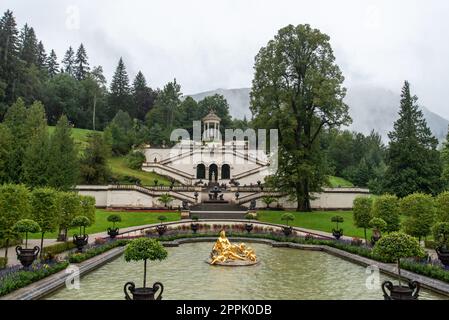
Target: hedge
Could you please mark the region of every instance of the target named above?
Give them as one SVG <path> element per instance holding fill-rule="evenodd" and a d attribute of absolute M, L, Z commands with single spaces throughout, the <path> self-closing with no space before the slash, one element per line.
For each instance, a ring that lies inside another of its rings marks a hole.
<path fill-rule="evenodd" d="M 130 241 L 126 240 L 119 240 L 111 242 L 110 242 L 104 245 L 103 245 L 89 249 L 88 248 L 85 252 L 79 253 L 68 254 L 68 261 L 71 263 L 80 263 L 86 260 L 103 253 L 114 248 L 121 246 L 124 246 Z"/>

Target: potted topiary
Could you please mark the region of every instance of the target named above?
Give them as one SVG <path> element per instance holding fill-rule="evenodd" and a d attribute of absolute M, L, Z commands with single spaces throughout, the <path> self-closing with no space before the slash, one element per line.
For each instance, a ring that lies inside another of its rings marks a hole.
<path fill-rule="evenodd" d="M 192 221 L 195 221 L 191 223 L 191 229 L 196 235 L 196 233 L 199 228 L 199 222 L 198 224 L 199 217 L 196 215 L 195 215 L 191 217 Z"/>
<path fill-rule="evenodd" d="M 258 219 L 257 218 L 257 215 L 254 213 L 247 213 L 245 216 L 245 218 L 249 220 L 249 221 Z M 249 234 L 253 229 L 253 224 L 251 223 L 246 223 L 245 225 L 245 229 Z"/>
<path fill-rule="evenodd" d="M 331 222 L 337 223 L 336 224 L 336 228 L 334 229 L 333 227 L 332 232 L 333 236 L 338 240 L 343 236 L 343 229 L 341 228 L 339 228 L 339 223 L 343 223 L 344 222 L 344 218 L 338 215 L 331 218 Z"/>
<path fill-rule="evenodd" d="M 439 259 L 444 266 L 449 266 L 449 222 L 439 222 L 434 225 L 432 230 L 433 232 L 434 238 L 436 242 L 436 247 L 435 249 L 437 253 Z"/>
<path fill-rule="evenodd" d="M 381 218 L 376 217 L 372 219 L 371 219 L 369 223 L 369 224 L 373 229 L 373 234 L 371 238 L 371 244 L 374 246 L 377 241 L 381 238 L 381 232 L 384 231 L 387 225 L 387 223 Z"/>
<path fill-rule="evenodd" d="M 395 285 L 390 281 L 383 282 L 382 287 L 385 300 L 417 300 L 420 288 L 419 283 L 415 281 L 409 282 L 407 286 L 402 286 L 401 279 L 400 261 L 402 258 L 421 257 L 425 257 L 425 252 L 421 247 L 417 239 L 401 232 L 394 232 L 379 239 L 375 245 L 372 254 L 389 261 L 394 261 L 397 263 L 398 273 L 398 279 L 399 285 Z M 390 294 L 387 293 L 386 289 L 390 290 Z"/>
<path fill-rule="evenodd" d="M 293 229 L 290 225 L 289 227 L 289 221 L 293 221 L 294 219 L 294 215 L 290 213 L 284 213 L 281 217 L 281 219 L 282 221 L 286 221 L 286 226 L 282 227 L 283 231 L 283 232 L 285 235 L 286 236 L 290 236 L 292 233 Z"/>
<path fill-rule="evenodd" d="M 161 224 L 156 227 L 157 233 L 158 231 L 159 236 L 162 236 L 167 230 L 167 226 L 165 225 L 163 225 L 163 221 L 167 220 L 167 217 L 163 215 L 160 215 L 158 218 Z"/>
<path fill-rule="evenodd" d="M 73 243 L 76 245 L 78 252 L 82 252 L 84 246 L 88 244 L 88 238 L 89 238 L 85 231 L 85 228 L 90 225 L 90 220 L 85 216 L 77 216 L 72 220 L 71 225 L 73 227 L 79 227 L 79 234 L 74 234 L 73 239 Z"/>
<path fill-rule="evenodd" d="M 41 229 L 38 223 L 33 220 L 27 219 L 18 220 L 14 225 L 12 229 L 14 232 L 21 233 L 25 233 L 25 248 L 20 247 L 22 246 L 17 246 L 15 250 L 16 250 L 18 260 L 20 261 L 23 267 L 28 268 L 34 261 L 37 257 L 41 249 L 37 245 L 32 249 L 28 249 L 28 233 L 35 233 L 40 232 Z"/>
<path fill-rule="evenodd" d="M 144 269 L 143 288 L 136 288 L 134 282 L 127 282 L 124 287 L 125 296 L 126 300 L 162 300 L 163 285 L 159 282 L 154 283 L 152 288 L 146 288 L 146 278 L 147 260 L 153 261 L 157 260 L 161 261 L 167 258 L 167 252 L 163 246 L 155 239 L 144 238 L 140 238 L 131 241 L 125 250 L 124 256 L 126 261 L 144 261 Z M 159 295 L 155 298 L 155 294 L 160 290 Z M 128 293 L 128 291 L 132 294 L 132 299 Z"/>
<path fill-rule="evenodd" d="M 116 229 L 115 224 L 122 221 L 121 216 L 117 214 L 112 214 L 108 216 L 107 220 L 108 222 L 112 222 L 113 225 L 111 229 L 110 226 L 107 230 L 107 234 L 109 235 L 111 239 L 114 239 L 119 233 L 119 228 L 117 228 Z"/>

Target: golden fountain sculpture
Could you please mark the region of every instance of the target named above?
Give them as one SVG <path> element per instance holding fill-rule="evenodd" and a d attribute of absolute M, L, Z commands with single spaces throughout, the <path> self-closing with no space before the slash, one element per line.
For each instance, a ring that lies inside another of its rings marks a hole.
<path fill-rule="evenodd" d="M 219 237 L 216 242 L 212 250 L 208 263 L 212 265 L 233 266 L 245 266 L 257 264 L 258 262 L 255 252 L 252 248 L 246 246 L 243 242 L 238 245 L 231 244 L 226 235 L 224 230 L 222 230 Z"/>

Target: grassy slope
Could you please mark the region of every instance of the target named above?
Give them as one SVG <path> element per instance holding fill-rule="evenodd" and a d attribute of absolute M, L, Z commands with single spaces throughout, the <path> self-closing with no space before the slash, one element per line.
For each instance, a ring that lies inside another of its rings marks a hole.
<path fill-rule="evenodd" d="M 364 233 L 363 229 L 356 228 L 353 223 L 353 216 L 352 211 L 317 211 L 308 213 L 294 212 L 290 212 L 295 216 L 295 220 L 290 223 L 290 225 L 315 230 L 328 232 L 332 232 L 332 228 L 335 228 L 335 223 L 330 222 L 332 217 L 338 215 L 344 217 L 344 222 L 340 226 L 344 231 L 344 235 L 355 237 L 364 238 Z M 259 221 L 282 224 L 286 224 L 281 219 L 282 214 L 286 211 L 259 211 Z M 368 239 L 371 237 L 371 230 L 367 230 Z"/>
<path fill-rule="evenodd" d="M 180 213 L 176 212 L 166 212 L 162 213 L 152 212 L 114 212 L 98 209 L 96 213 L 96 221 L 94 225 L 86 229 L 87 234 L 92 234 L 106 231 L 108 227 L 110 227 L 113 225 L 107 221 L 107 217 L 112 214 L 117 214 L 121 216 L 122 222 L 118 223 L 116 227 L 123 228 L 137 226 L 155 223 L 159 222 L 158 218 L 161 214 L 167 217 L 167 221 L 175 221 L 180 219 Z M 57 237 L 57 232 L 45 234 L 45 238 L 49 239 L 53 239 Z M 69 236 L 72 237 L 74 233 L 78 232 L 77 228 L 69 230 Z M 32 234 L 29 238 L 40 238 L 40 234 Z"/>
<path fill-rule="evenodd" d="M 154 185 L 154 180 L 157 179 L 159 185 L 169 185 L 170 181 L 166 178 L 152 172 L 146 172 L 141 170 L 137 170 L 131 169 L 126 165 L 124 157 L 112 157 L 108 162 L 111 168 L 113 173 L 118 175 L 125 176 L 131 176 L 136 177 L 140 179 L 142 185 Z"/>
<path fill-rule="evenodd" d="M 330 175 L 329 180 L 330 187 L 336 188 L 337 187 L 352 187 L 354 186 L 352 183 L 345 179 L 340 177 L 331 176 Z"/>

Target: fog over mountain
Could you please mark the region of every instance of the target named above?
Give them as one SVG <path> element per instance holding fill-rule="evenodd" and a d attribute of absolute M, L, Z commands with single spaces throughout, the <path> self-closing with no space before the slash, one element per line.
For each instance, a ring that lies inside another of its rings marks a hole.
<path fill-rule="evenodd" d="M 382 135 L 385 142 L 388 138 L 387 133 L 392 130 L 394 122 L 398 117 L 400 94 L 381 87 L 365 86 L 355 86 L 348 89 L 347 95 L 345 99 L 350 108 L 350 112 L 353 122 L 349 127 L 352 130 L 366 134 L 370 133 L 373 129 Z M 242 119 L 245 115 L 249 119 L 251 119 L 251 113 L 249 109 L 250 100 L 249 96 L 250 88 L 242 88 L 238 89 L 220 89 L 189 95 L 198 102 L 205 97 L 216 94 L 220 94 L 224 96 L 230 105 L 230 112 L 233 117 Z M 448 129 L 449 121 L 423 106 L 424 102 L 417 100 L 434 135 L 441 141 L 445 139 Z"/>

